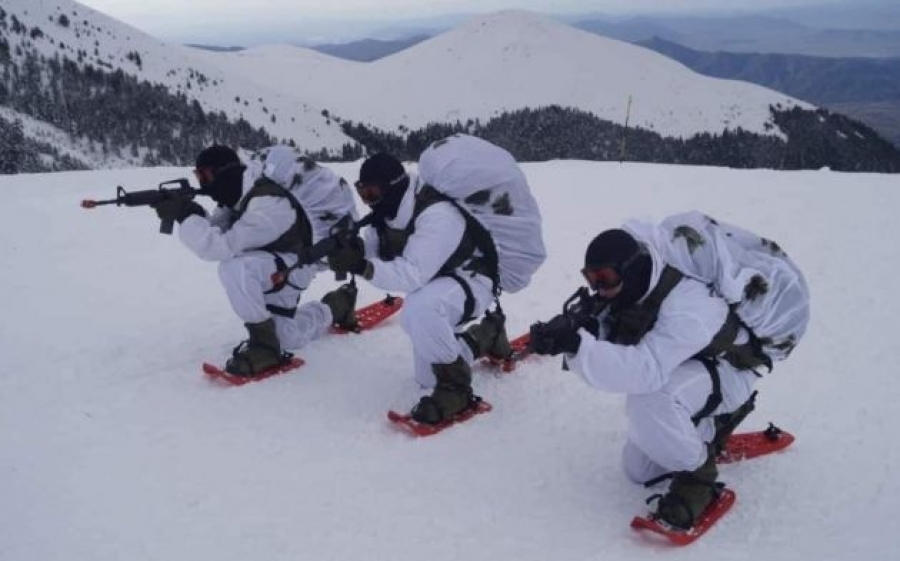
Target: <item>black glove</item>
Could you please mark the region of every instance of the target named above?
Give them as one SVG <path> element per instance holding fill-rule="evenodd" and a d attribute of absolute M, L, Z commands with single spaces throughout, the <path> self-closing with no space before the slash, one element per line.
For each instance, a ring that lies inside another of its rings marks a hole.
<path fill-rule="evenodd" d="M 156 210 L 157 215 L 161 221 L 176 221 L 180 224 L 188 217 L 192 215 L 205 216 L 205 212 L 202 206 L 190 199 L 179 196 L 171 196 L 151 206 Z"/>
<path fill-rule="evenodd" d="M 357 235 L 342 243 L 333 251 L 328 256 L 328 263 L 331 270 L 338 274 L 351 273 L 358 275 L 364 275 L 369 264 L 365 257 L 365 251 L 362 239 Z"/>
<path fill-rule="evenodd" d="M 533 324 L 530 328 L 530 345 L 533 352 L 540 355 L 556 355 L 564 352 L 571 354 L 577 353 L 581 340 L 578 329 L 572 318 L 564 314 L 560 314 L 546 323 L 540 322 Z"/>

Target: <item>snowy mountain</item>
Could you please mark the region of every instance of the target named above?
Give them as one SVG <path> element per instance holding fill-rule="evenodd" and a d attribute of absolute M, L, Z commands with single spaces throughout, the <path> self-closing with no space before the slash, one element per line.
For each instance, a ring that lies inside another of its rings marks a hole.
<path fill-rule="evenodd" d="M 78 4 L 64 0 L 8 0 L 0 11 L 0 173 L 65 169 L 169 165 L 190 162 L 194 154 L 213 141 L 253 149 L 279 142 L 292 143 L 319 159 L 355 160 L 367 152 L 388 150 L 413 160 L 429 142 L 458 131 L 479 135 L 506 148 L 521 161 L 566 158 L 639 161 L 795 169 L 826 168 L 850 171 L 900 171 L 900 152 L 867 127 L 767 89 L 747 83 L 704 77 L 651 50 L 590 34 L 527 12 L 512 11 L 480 16 L 448 32 L 371 63 L 342 60 L 308 49 L 278 44 L 233 52 L 218 52 L 167 44 Z"/>
<path fill-rule="evenodd" d="M 429 123 L 487 119 L 504 110 L 551 105 L 578 108 L 616 123 L 624 123 L 629 96 L 633 99 L 630 123 L 670 136 L 684 136 L 738 127 L 762 134 L 778 134 L 772 124 L 769 105 L 810 107 L 786 96 L 750 84 L 705 78 L 649 50 L 596 36 L 526 12 L 504 12 L 482 17 L 400 53 L 369 64 L 347 62 L 300 47 L 270 46 L 235 52 L 215 52 L 168 44 L 77 3 L 66 0 L 7 0 L 3 5 L 8 25 L 0 29 L 14 61 L 23 48 L 32 48 L 46 58 L 63 57 L 110 72 L 118 70 L 197 101 L 205 111 L 222 112 L 230 119 L 242 118 L 279 139 L 291 139 L 308 150 L 338 150 L 351 140 L 342 132 L 337 121 L 325 115 L 391 130 L 415 129 Z"/>
<path fill-rule="evenodd" d="M 414 440 L 386 426 L 386 409 L 410 407 L 421 393 L 412 380 L 411 348 L 396 318 L 369 334 L 328 337 L 297 351 L 308 363 L 297 372 L 234 389 L 209 385 L 198 369 L 202 360 L 222 360 L 244 334 L 218 283 L 215 264 L 198 261 L 175 238 L 159 235 L 152 210 L 104 207 L 89 212 L 78 208 L 79 199 L 110 195 L 117 184 L 135 190 L 190 173 L 188 168 L 169 168 L 0 176 L 0 261 L 5 266 L 0 281 L 0 557 L 5 561 L 109 561 L 486 560 L 497 561 L 697 559 L 724 561 L 892 561 L 899 556 L 894 527 L 900 516 L 900 448 L 893 444 L 900 421 L 896 286 L 899 193 L 895 176 L 559 161 L 523 166 L 543 213 L 549 257 L 529 288 L 503 299 L 513 333 L 557 313 L 563 301 L 579 284 L 584 247 L 597 232 L 635 216 L 659 217 L 694 208 L 776 239 L 805 272 L 813 296 L 811 326 L 791 358 L 760 380 L 758 406 L 745 428 L 762 429 L 770 420 L 797 434 L 797 443 L 782 454 L 723 467 L 721 477 L 739 496 L 733 510 L 698 542 L 681 551 L 649 541 L 628 529 L 630 517 L 645 510 L 644 499 L 658 490 L 628 484 L 620 470 L 620 452 L 626 436 L 624 398 L 591 390 L 556 360 L 532 360 L 504 377 L 477 368 L 474 390 L 495 405 L 494 411 L 428 440 Z M 323 273 L 303 298 L 319 298 L 336 283 Z M 359 172 L 355 164 L 337 164 L 333 169 L 349 180 Z M 383 296 L 362 282 L 361 302 Z"/>
<path fill-rule="evenodd" d="M 4 0 L 0 7 L 5 13 L 0 29 L 0 38 L 7 40 L 9 57 L 16 61 L 24 49 L 32 49 L 49 59 L 66 57 L 82 66 L 89 65 L 99 70 L 113 72 L 120 69 L 124 74 L 164 86 L 171 94 L 182 94 L 198 102 L 203 109 L 214 113 L 223 112 L 232 120 L 243 118 L 254 127 L 263 127 L 277 139 L 292 139 L 299 145 L 314 151 L 322 148 L 339 149 L 342 144 L 353 141 L 342 133 L 337 125 L 321 115 L 322 108 L 311 106 L 294 91 L 282 87 L 271 78 L 279 69 L 261 60 L 263 77 L 257 83 L 245 80 L 214 57 L 206 57 L 204 51 L 180 45 L 166 43 L 81 4 L 67 0 Z M 84 153 L 86 161 L 97 155 Z M 131 115 L 138 121 L 143 115 Z M 111 165 L 124 162 L 109 161 Z M 71 139 L 74 146 L 78 139 Z"/>
<path fill-rule="evenodd" d="M 331 58 L 297 47 L 262 47 L 234 53 L 210 53 L 209 58 L 228 59 L 256 82 L 265 76 L 263 60 L 284 69 L 285 88 L 301 90 L 312 105 L 327 107 L 331 114 L 386 129 L 419 128 L 429 123 L 474 119 L 486 120 L 502 111 L 554 105 L 583 109 L 615 123 L 624 123 L 629 96 L 633 99 L 630 124 L 652 130 L 666 136 L 685 136 L 737 127 L 762 134 L 774 134 L 769 106 L 813 108 L 807 104 L 768 89 L 746 83 L 704 77 L 663 56 L 646 49 L 579 30 L 527 12 L 509 11 L 478 17 L 461 26 L 388 57 L 364 65 Z M 308 79 L 312 76 L 329 76 L 328 80 Z"/>

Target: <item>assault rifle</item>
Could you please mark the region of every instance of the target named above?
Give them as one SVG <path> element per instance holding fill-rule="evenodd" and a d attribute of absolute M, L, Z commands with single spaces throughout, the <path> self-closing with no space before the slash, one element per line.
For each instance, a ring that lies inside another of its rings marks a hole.
<path fill-rule="evenodd" d="M 81 206 L 86 209 L 91 209 L 99 206 L 113 204 L 120 206 L 136 207 L 141 206 L 152 206 L 167 199 L 176 198 L 193 199 L 196 195 L 207 194 L 201 190 L 193 189 L 186 178 L 181 178 L 160 183 L 158 189 L 128 192 L 121 186 L 117 186 L 116 199 L 99 200 L 86 199 L 81 201 Z M 161 221 L 160 228 L 160 233 L 172 235 L 174 220 Z M 168 188 L 164 186 L 178 184 L 177 188 Z"/>
<path fill-rule="evenodd" d="M 543 346 L 552 346 L 556 335 L 563 330 L 576 330 L 584 328 L 596 336 L 599 332 L 599 324 L 597 317 L 607 305 L 607 301 L 594 294 L 591 294 L 588 288 L 580 287 L 574 294 L 567 299 L 563 305 L 562 314 L 556 316 L 547 322 L 537 322 L 530 327 L 530 340 L 529 345 L 532 350 L 539 349 Z M 564 360 L 563 369 L 568 369 Z"/>
<path fill-rule="evenodd" d="M 279 286 L 285 282 L 294 270 L 321 261 L 338 248 L 350 243 L 352 239 L 356 237 L 361 228 L 371 223 L 373 219 L 373 214 L 369 214 L 358 222 L 354 221 L 350 215 L 346 215 L 329 228 L 329 235 L 313 245 L 300 251 L 296 263 L 280 271 L 275 272 L 271 277 L 274 286 Z M 339 281 L 346 280 L 346 273 L 336 273 L 335 278 Z"/>

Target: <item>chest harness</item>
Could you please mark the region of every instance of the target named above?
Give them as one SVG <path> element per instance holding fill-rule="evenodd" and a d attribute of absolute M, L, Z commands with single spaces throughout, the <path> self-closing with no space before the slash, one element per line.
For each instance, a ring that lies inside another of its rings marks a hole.
<path fill-rule="evenodd" d="M 465 230 L 459 245 L 433 278 L 444 277 L 451 278 L 459 284 L 465 293 L 465 299 L 463 317 L 459 324 L 466 323 L 474 319 L 475 300 L 469 283 L 455 271 L 461 269 L 470 273 L 470 277 L 480 274 L 491 279 L 493 295 L 498 299 L 500 293 L 498 256 L 492 237 L 485 227 L 454 199 L 440 192 L 430 185 L 425 185 L 415 196 L 413 213 L 405 228 L 390 228 L 383 219 L 374 219 L 373 224 L 378 237 L 378 257 L 384 261 L 391 261 L 402 254 L 410 237 L 415 231 L 416 220 L 428 207 L 440 202 L 447 202 L 454 206 L 465 219 Z"/>
<path fill-rule="evenodd" d="M 724 360 L 739 370 L 751 370 L 758 375 L 757 369 L 765 365 L 770 372 L 772 368 L 772 359 L 763 352 L 760 340 L 735 312 L 735 305 L 731 305 L 725 322 L 706 347 L 692 357 L 702 363 L 710 374 L 712 382 L 712 392 L 704 406 L 691 419 L 696 425 L 704 418 L 712 414 L 722 401 L 720 375 L 717 367 L 720 360 Z M 624 345 L 636 345 L 655 325 L 662 302 L 684 277 L 682 273 L 673 267 L 666 265 L 656 286 L 642 301 L 624 309 L 611 311 L 609 318 L 610 335 L 608 340 L 613 343 Z M 749 337 L 748 342 L 737 344 L 736 340 L 741 328 L 745 329 Z"/>
<path fill-rule="evenodd" d="M 232 224 L 241 218 L 246 211 L 249 203 L 253 198 L 263 196 L 271 196 L 287 199 L 296 213 L 295 221 L 282 235 L 272 242 L 257 249 L 268 252 L 272 255 L 275 261 L 277 271 L 282 272 L 288 269 L 288 265 L 279 253 L 291 253 L 299 255 L 302 250 L 312 245 L 312 229 L 310 221 L 303 207 L 290 191 L 266 177 L 261 177 L 254 184 L 245 197 L 241 200 L 236 208 Z M 296 313 L 296 306 L 299 302 L 300 294 L 306 288 L 296 286 L 290 282 L 289 275 L 285 275 L 285 280 L 263 293 L 270 294 L 278 292 L 286 286 L 290 286 L 298 291 L 297 303 L 291 308 L 283 307 L 267 304 L 266 308 L 273 314 L 292 319 Z"/>

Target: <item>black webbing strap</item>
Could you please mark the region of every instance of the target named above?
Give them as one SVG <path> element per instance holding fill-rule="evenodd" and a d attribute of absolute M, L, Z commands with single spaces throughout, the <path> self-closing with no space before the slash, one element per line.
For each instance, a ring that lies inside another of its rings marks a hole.
<path fill-rule="evenodd" d="M 440 275 L 445 276 L 445 271 L 450 271 L 467 264 L 464 268 L 491 278 L 493 295 L 499 296 L 501 292 L 499 272 L 499 258 L 493 238 L 484 225 L 477 219 L 457 200 L 431 186 L 426 184 L 416 196 L 416 204 L 410 224 L 412 224 L 425 209 L 437 202 L 448 202 L 461 214 L 465 221 L 466 227 L 460 244 L 441 269 Z M 473 261 L 472 256 L 477 249 L 482 255 Z"/>
<path fill-rule="evenodd" d="M 294 318 L 297 310 L 296 306 L 293 308 L 288 308 L 276 306 L 271 304 L 267 304 L 266 309 L 272 314 L 287 318 L 292 319 Z"/>
<path fill-rule="evenodd" d="M 462 325 L 474 319 L 475 298 L 471 288 L 467 282 L 460 276 L 454 272 L 449 272 L 442 275 L 457 282 L 463 290 L 465 295 L 465 299 L 462 318 L 456 325 Z"/>
<path fill-rule="evenodd" d="M 695 426 L 703 419 L 711 415 L 722 402 L 721 383 L 716 361 L 709 358 L 699 358 L 698 360 L 705 366 L 710 375 L 712 384 L 712 391 L 703 407 L 695 414 L 691 418 Z"/>
<path fill-rule="evenodd" d="M 289 286 L 298 291 L 297 301 L 292 308 L 281 307 L 270 304 L 266 304 L 266 309 L 272 314 L 291 319 L 295 317 L 296 312 L 300 297 L 304 289 L 293 284 L 289 280 L 289 275 L 282 275 L 284 279 L 281 283 L 274 285 L 272 289 L 263 292 L 266 295 L 276 293 L 282 290 L 285 286 Z M 283 258 L 275 252 L 270 252 L 274 258 L 277 272 L 286 272 L 289 268 Z"/>
<path fill-rule="evenodd" d="M 676 472 L 668 472 L 644 482 L 643 485 L 645 488 L 649 488 L 665 480 L 673 478 Z M 648 501 L 654 497 L 649 498 Z"/>
<path fill-rule="evenodd" d="M 289 286 L 299 291 L 305 290 L 291 283 L 289 279 L 290 275 L 287 275 L 282 275 L 283 281 L 275 285 L 270 289 L 264 292 L 265 295 L 276 293 L 283 289 L 285 286 Z M 290 269 L 282 257 L 277 253 L 273 251 L 268 252 L 274 257 L 277 272 L 282 273 Z"/>

